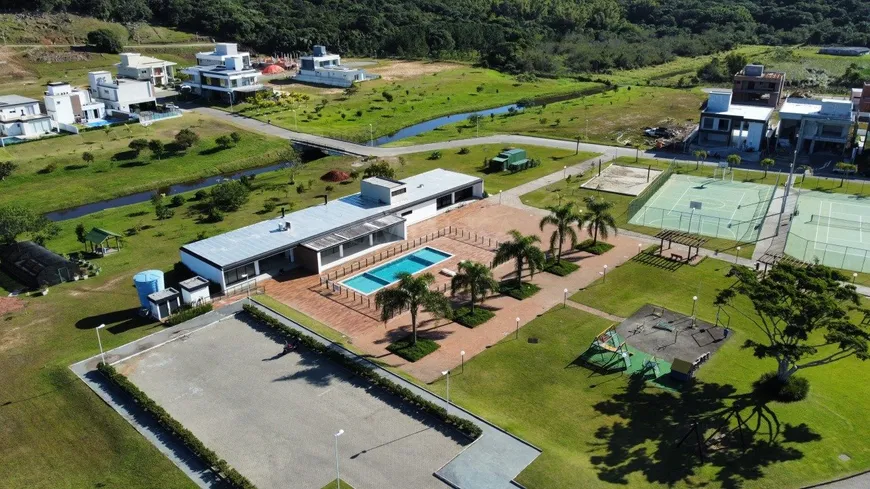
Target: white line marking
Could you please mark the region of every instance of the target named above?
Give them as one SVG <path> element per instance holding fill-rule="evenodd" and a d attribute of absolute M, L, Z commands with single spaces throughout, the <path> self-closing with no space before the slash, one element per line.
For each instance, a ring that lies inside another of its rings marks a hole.
<path fill-rule="evenodd" d="M 335 388 L 330 388 L 316 395 L 319 397 L 320 397 L 326 394 L 334 389 Z"/>

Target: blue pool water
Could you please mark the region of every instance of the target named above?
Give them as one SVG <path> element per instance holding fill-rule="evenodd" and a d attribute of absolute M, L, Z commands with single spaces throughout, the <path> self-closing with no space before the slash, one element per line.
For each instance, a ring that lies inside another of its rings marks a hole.
<path fill-rule="evenodd" d="M 95 121 L 84 123 L 88 127 L 100 127 L 105 126 L 111 124 L 109 121 L 101 120 L 95 120 Z"/>
<path fill-rule="evenodd" d="M 414 274 L 447 259 L 453 255 L 429 247 L 426 247 L 351 278 L 341 282 L 345 286 L 367 295 L 390 285 L 398 280 L 397 275 L 402 272 Z"/>

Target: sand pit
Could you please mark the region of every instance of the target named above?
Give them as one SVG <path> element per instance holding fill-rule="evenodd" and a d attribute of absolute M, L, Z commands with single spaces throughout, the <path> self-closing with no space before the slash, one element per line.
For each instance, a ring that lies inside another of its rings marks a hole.
<path fill-rule="evenodd" d="M 458 68 L 460 65 L 450 63 L 434 62 L 406 61 L 399 61 L 376 67 L 370 67 L 366 70 L 378 74 L 386 81 L 399 80 L 422 76 Z"/>
<path fill-rule="evenodd" d="M 646 168 L 640 168 L 613 164 L 601 170 L 601 174 L 596 176 L 583 184 L 582 187 L 588 189 L 597 189 L 602 191 L 626 195 L 636 196 L 661 174 L 662 172 L 658 170 L 649 170 Z"/>

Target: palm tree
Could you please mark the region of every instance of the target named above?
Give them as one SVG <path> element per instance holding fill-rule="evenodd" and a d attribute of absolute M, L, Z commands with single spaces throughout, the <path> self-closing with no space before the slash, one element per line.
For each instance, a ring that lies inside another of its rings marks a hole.
<path fill-rule="evenodd" d="M 397 275 L 399 281 L 396 287 L 380 290 L 376 295 L 376 304 L 381 310 L 381 319 L 386 322 L 395 314 L 407 308 L 411 314 L 411 322 L 413 334 L 413 344 L 417 343 L 417 317 L 421 307 L 435 316 L 448 318 L 452 316 L 452 310 L 448 299 L 441 293 L 429 289 L 435 278 L 431 273 L 425 273 L 417 277 L 406 272 L 402 272 Z"/>
<path fill-rule="evenodd" d="M 732 168 L 736 167 L 740 165 L 742 161 L 742 158 L 737 154 L 731 154 L 726 157 L 726 160 L 731 168 Z"/>
<path fill-rule="evenodd" d="M 539 225 L 542 232 L 546 225 L 552 225 L 556 227 L 550 238 L 550 252 L 558 247 L 558 252 L 556 256 L 557 263 L 561 261 L 562 250 L 564 242 L 566 238 L 570 240 L 572 248 L 577 245 L 577 234 L 571 225 L 578 220 L 580 216 L 575 210 L 573 201 L 560 206 L 550 206 L 546 208 L 550 211 L 550 214 L 542 218 Z"/>
<path fill-rule="evenodd" d="M 803 183 L 807 174 L 807 172 L 812 172 L 812 166 L 808 165 L 802 165 L 798 167 L 799 170 L 803 170 L 803 171 L 801 179 L 801 184 Z"/>
<path fill-rule="evenodd" d="M 499 284 L 493 277 L 491 269 L 484 264 L 470 260 L 460 262 L 458 266 L 458 272 L 451 280 L 451 290 L 452 294 L 461 291 L 469 293 L 471 298 L 470 305 L 471 313 L 474 313 L 475 304 L 479 298 L 482 303 L 488 294 L 493 291 L 498 289 Z"/>
<path fill-rule="evenodd" d="M 532 278 L 535 271 L 543 268 L 545 260 L 544 253 L 534 244 L 540 242 L 540 237 L 533 235 L 526 236 L 515 230 L 510 230 L 509 233 L 514 240 L 508 241 L 500 244 L 493 260 L 493 266 L 497 266 L 512 260 L 516 261 L 517 284 L 519 288 L 522 284 L 522 270 L 524 261 L 528 264 Z"/>
<path fill-rule="evenodd" d="M 693 152 L 696 159 L 696 170 L 699 168 L 700 162 L 705 160 L 708 156 L 707 152 L 704 150 L 697 150 Z"/>
<path fill-rule="evenodd" d="M 774 165 L 775 164 L 775 160 L 771 158 L 763 158 L 759 163 L 760 166 L 764 169 L 764 173 L 763 178 L 766 178 L 768 172 L 768 168 Z"/>
<path fill-rule="evenodd" d="M 587 208 L 586 212 L 580 215 L 577 222 L 581 228 L 586 226 L 587 232 L 593 236 L 593 245 L 597 244 L 599 234 L 605 241 L 609 236 L 610 229 L 614 234 L 618 233 L 614 217 L 609 211 L 613 207 L 613 203 L 602 199 L 598 199 L 591 197 L 585 197 L 584 200 Z"/>

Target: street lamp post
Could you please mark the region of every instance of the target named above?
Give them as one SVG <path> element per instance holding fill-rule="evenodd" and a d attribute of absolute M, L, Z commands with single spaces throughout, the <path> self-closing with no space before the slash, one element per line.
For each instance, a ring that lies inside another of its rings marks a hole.
<path fill-rule="evenodd" d="M 298 127 L 297 114 L 295 109 L 292 110 L 294 117 L 294 126 L 296 131 L 298 131 Z"/>
<path fill-rule="evenodd" d="M 564 292 L 563 304 L 563 308 L 567 306 L 568 290 L 566 287 L 563 292 Z"/>
<path fill-rule="evenodd" d="M 609 266 L 605 264 L 604 266 L 603 264 L 603 282 L 606 282 L 606 275 L 608 267 Z"/>
<path fill-rule="evenodd" d="M 588 141 L 588 118 L 586 118 L 585 121 L 585 133 L 584 140 Z"/>
<path fill-rule="evenodd" d="M 858 274 L 857 272 L 853 272 L 852 278 L 854 279 L 852 281 L 854 285 L 855 284 Z"/>
<path fill-rule="evenodd" d="M 519 327 L 520 319 L 519 317 L 516 317 L 516 322 L 515 335 L 515 339 L 518 339 L 518 331 Z"/>
<path fill-rule="evenodd" d="M 563 166 L 563 179 L 567 178 L 567 166 Z"/>
<path fill-rule="evenodd" d="M 738 246 L 736 248 L 735 263 L 736 265 L 738 262 L 741 249 L 741 248 L 742 247 Z"/>
<path fill-rule="evenodd" d="M 638 251 L 637 250 L 637 254 L 638 256 L 642 249 L 642 243 L 638 243 L 637 249 Z"/>
<path fill-rule="evenodd" d="M 692 327 L 695 327 L 696 321 L 696 306 L 698 298 L 697 296 L 693 296 L 693 300 L 692 319 Z"/>
<path fill-rule="evenodd" d="M 502 202 L 502 190 L 499 190 L 499 203 L 501 206 Z"/>
<path fill-rule="evenodd" d="M 369 124 L 370 130 L 370 146 L 374 147 L 373 140 L 373 127 L 371 123 Z"/>
<path fill-rule="evenodd" d="M 446 378 L 446 402 L 447 406 L 446 409 L 449 415 L 450 400 L 449 395 L 449 376 L 450 370 L 446 370 L 441 372 Z"/>
<path fill-rule="evenodd" d="M 335 450 L 336 472 L 336 479 L 337 489 L 340 489 L 340 472 L 339 468 L 338 447 L 338 438 L 344 433 L 344 429 L 340 429 L 337 433 L 334 434 L 335 446 L 334 444 Z"/>
<path fill-rule="evenodd" d="M 464 373 L 464 360 L 465 352 L 463 349 L 460 353 L 461 357 L 461 373 Z"/>
<path fill-rule="evenodd" d="M 106 324 L 100 324 L 96 329 L 96 333 L 97 335 L 101 358 L 101 363 L 105 364 L 105 360 L 103 348 L 101 343 L 100 332 L 101 329 L 105 328 Z"/>

